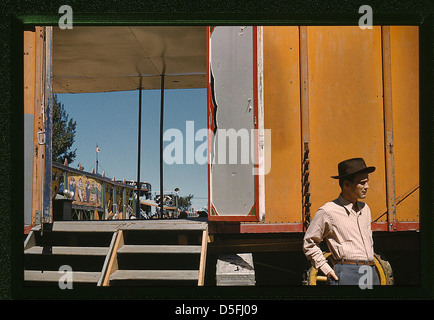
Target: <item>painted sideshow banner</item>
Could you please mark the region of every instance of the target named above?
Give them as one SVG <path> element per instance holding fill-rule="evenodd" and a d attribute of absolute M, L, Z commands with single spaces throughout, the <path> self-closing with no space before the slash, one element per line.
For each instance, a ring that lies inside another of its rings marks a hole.
<path fill-rule="evenodd" d="M 74 192 L 74 195 L 72 199 L 74 204 L 85 206 L 102 207 L 102 185 L 101 181 L 78 174 L 70 173 L 68 179 L 68 186 L 69 190 Z"/>

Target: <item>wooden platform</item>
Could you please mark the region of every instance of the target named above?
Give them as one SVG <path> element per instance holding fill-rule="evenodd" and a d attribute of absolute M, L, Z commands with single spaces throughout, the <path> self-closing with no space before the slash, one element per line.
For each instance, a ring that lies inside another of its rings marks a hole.
<path fill-rule="evenodd" d="M 131 220 L 109 221 L 59 221 L 49 225 L 33 227 L 25 242 L 24 247 L 25 260 L 27 265 L 24 274 L 24 280 L 29 283 L 51 283 L 55 286 L 62 274 L 58 269 L 61 265 L 73 264 L 73 282 L 101 286 L 107 286 L 140 283 L 148 281 L 158 281 L 182 283 L 187 283 L 200 286 L 204 285 L 204 277 L 208 238 L 208 222 L 203 220 L 175 219 L 166 220 Z M 158 265 L 160 260 L 163 265 Z"/>

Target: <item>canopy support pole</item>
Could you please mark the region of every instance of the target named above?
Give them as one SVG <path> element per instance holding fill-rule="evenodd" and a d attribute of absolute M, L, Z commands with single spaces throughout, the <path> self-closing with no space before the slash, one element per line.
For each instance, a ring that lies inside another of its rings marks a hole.
<path fill-rule="evenodd" d="M 138 127 L 138 151 L 137 172 L 137 179 L 136 183 L 137 191 L 136 212 L 136 218 L 139 219 L 141 218 L 140 211 L 141 206 L 140 199 L 141 184 L 140 179 L 140 175 L 141 153 L 141 134 L 142 102 L 142 78 L 140 78 L 139 95 L 139 106 Z"/>
<path fill-rule="evenodd" d="M 163 179 L 163 131 L 164 109 L 164 72 L 161 76 L 161 104 L 160 109 L 161 107 L 160 114 L 160 218 L 164 217 L 163 216 L 163 202 L 164 198 Z"/>

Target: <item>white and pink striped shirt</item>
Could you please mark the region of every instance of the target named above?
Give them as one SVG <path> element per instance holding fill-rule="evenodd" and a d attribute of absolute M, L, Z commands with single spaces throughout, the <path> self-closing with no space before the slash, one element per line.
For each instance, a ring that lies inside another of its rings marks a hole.
<path fill-rule="evenodd" d="M 306 256 L 311 262 L 312 266 L 320 270 L 326 275 L 332 270 L 318 245 L 325 238 L 328 248 L 336 260 L 346 259 L 351 260 L 363 260 L 374 261 L 374 255 L 371 225 L 371 213 L 368 205 L 362 202 L 357 201 L 358 209 L 359 210 L 355 211 L 352 203 L 348 201 L 340 195 L 336 200 L 327 203 L 318 209 L 305 234 L 303 244 L 303 249 Z"/>

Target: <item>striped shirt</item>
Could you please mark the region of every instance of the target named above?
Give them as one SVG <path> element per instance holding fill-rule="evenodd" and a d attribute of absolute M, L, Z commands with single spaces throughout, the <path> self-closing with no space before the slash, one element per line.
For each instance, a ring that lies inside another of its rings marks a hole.
<path fill-rule="evenodd" d="M 357 202 L 358 208 L 353 208 L 353 204 L 340 195 L 336 200 L 327 203 L 318 209 L 305 234 L 303 242 L 303 249 L 306 256 L 311 262 L 312 266 L 320 270 L 326 275 L 332 270 L 318 244 L 325 238 L 328 247 L 333 256 L 337 260 L 345 259 L 354 260 L 365 260 L 374 261 L 374 255 L 371 225 L 371 213 L 368 205 L 362 202 Z"/>

